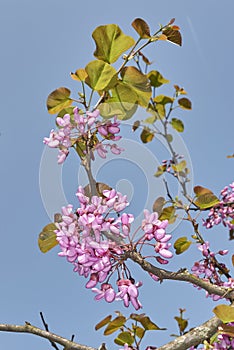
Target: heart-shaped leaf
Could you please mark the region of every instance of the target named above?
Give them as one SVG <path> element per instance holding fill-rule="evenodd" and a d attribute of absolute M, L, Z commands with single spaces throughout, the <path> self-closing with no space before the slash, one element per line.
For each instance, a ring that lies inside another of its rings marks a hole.
<path fill-rule="evenodd" d="M 109 25 L 104 25 L 97 27 L 94 31 L 92 35 L 96 45 L 96 49 L 94 53 L 95 57 L 108 63 L 113 63 L 126 51 L 132 47 L 135 43 L 134 39 L 130 36 L 125 35 L 119 27 L 118 25 L 114 24 L 107 24 Z"/>

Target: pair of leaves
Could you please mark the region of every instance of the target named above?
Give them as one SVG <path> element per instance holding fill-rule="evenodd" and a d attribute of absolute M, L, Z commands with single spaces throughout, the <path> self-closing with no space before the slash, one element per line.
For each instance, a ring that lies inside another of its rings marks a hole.
<path fill-rule="evenodd" d="M 195 205 L 201 209 L 205 209 L 210 208 L 216 205 L 220 202 L 217 196 L 210 190 L 204 187 L 200 186 L 195 186 L 194 188 L 194 192 L 196 196 L 196 200 L 194 202 Z"/>

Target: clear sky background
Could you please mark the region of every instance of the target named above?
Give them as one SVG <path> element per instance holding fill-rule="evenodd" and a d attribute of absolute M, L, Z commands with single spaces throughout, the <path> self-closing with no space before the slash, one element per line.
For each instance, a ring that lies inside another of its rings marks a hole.
<path fill-rule="evenodd" d="M 187 90 L 193 103 L 193 110 L 180 115 L 185 125 L 185 132 L 182 137 L 192 159 L 194 183 L 207 186 L 217 193 L 227 184 L 233 181 L 234 160 L 225 157 L 233 152 L 234 106 L 233 101 L 234 63 L 234 29 L 233 22 L 234 4 L 232 0 L 216 1 L 211 0 L 201 1 L 184 0 L 163 2 L 157 0 L 141 1 L 97 1 L 60 0 L 34 1 L 1 0 L 0 23 L 1 48 L 0 61 L 1 92 L 0 155 L 1 162 L 0 179 L 0 207 L 1 243 L 0 266 L 0 323 L 22 324 L 26 321 L 41 327 L 39 312 L 43 311 L 52 331 L 68 338 L 75 333 L 76 341 L 96 348 L 105 340 L 101 331 L 95 332 L 94 327 L 97 322 L 115 310 L 123 310 L 121 304 L 108 305 L 104 302 L 95 303 L 93 293 L 84 289 L 85 280 L 75 275 L 70 264 L 57 256 L 58 247 L 43 256 L 37 245 L 38 233 L 50 220 L 41 199 L 39 184 L 40 163 L 44 147 L 42 141 L 54 125 L 54 118 L 47 113 L 45 104 L 48 93 L 60 86 L 77 87 L 70 79 L 69 72 L 85 66 L 93 58 L 94 44 L 90 35 L 97 25 L 117 22 L 126 34 L 136 36 L 130 25 L 134 18 L 143 17 L 153 29 L 174 17 L 181 28 L 183 39 L 183 48 L 164 42 L 147 50 L 147 54 L 154 62 L 153 69 L 158 69 L 172 84 L 179 84 Z M 159 286 L 135 268 L 135 280 L 143 279 L 145 283 L 140 292 L 140 298 L 144 306 L 143 310 L 161 327 L 168 327 L 168 332 L 155 332 L 148 342 L 158 346 L 171 339 L 167 336 L 177 331 L 173 317 L 178 314 L 178 307 L 186 308 L 191 327 L 211 317 L 214 303 L 204 297 L 205 293 L 183 283 L 165 282 Z M 135 157 L 128 165 L 132 167 L 126 175 L 124 163 L 111 162 L 112 184 L 124 179 L 130 182 L 136 197 L 136 189 L 141 188 L 141 193 L 131 205 L 138 212 L 147 187 L 147 180 Z M 27 349 L 44 350 L 50 347 L 48 341 L 29 335 L 0 333 L 0 349 Z M 75 158 L 71 156 L 63 170 L 62 178 L 65 195 L 69 202 L 75 203 L 74 193 L 77 187 L 77 166 L 69 165 Z M 233 242 L 227 242 L 228 233 L 221 228 L 213 231 L 205 231 L 205 237 L 211 241 L 214 251 L 219 246 L 233 250 Z M 193 253 L 195 259 L 199 257 L 194 246 L 191 251 L 176 259 L 167 268 L 178 268 L 192 265 L 194 260 L 190 260 Z M 192 234 L 190 227 L 180 225 L 173 233 L 175 238 Z M 99 174 L 99 180 L 109 179 L 108 163 L 104 162 Z M 57 165 L 48 163 L 48 189 L 52 186 L 53 178 L 51 174 Z M 156 153 L 157 147 L 149 146 L 159 160 L 164 157 Z M 134 183 L 136 178 L 140 179 L 141 185 Z M 134 309 L 124 309 L 128 315 Z M 136 165 L 139 173 L 136 177 Z"/>

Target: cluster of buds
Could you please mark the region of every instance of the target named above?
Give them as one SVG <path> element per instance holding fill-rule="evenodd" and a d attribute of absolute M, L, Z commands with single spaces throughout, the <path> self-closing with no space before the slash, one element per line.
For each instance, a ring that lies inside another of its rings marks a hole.
<path fill-rule="evenodd" d="M 215 206 L 211 208 L 207 219 L 203 221 L 203 225 L 207 228 L 211 228 L 215 225 L 217 225 L 221 223 L 222 222 L 224 226 L 229 228 L 230 230 L 234 230 L 234 182 L 229 185 L 229 188 L 227 185 L 221 192 L 221 199 L 219 203 Z"/>
<path fill-rule="evenodd" d="M 100 114 L 98 109 L 92 112 L 87 111 L 85 114 L 80 114 L 79 110 L 76 106 L 73 111 L 73 115 L 65 114 L 63 118 L 59 117 L 56 118 L 56 122 L 59 128 L 58 130 L 51 130 L 49 137 L 45 137 L 43 142 L 50 147 L 59 149 L 58 162 L 60 165 L 64 162 L 69 153 L 69 148 L 73 147 L 80 150 L 81 154 L 85 155 L 90 151 L 93 159 L 93 152 L 95 149 L 100 157 L 105 158 L 109 148 L 112 153 L 119 154 L 124 150 L 113 143 L 103 143 L 107 140 L 114 141 L 118 141 L 122 137 L 119 135 L 115 135 L 120 132 L 119 124 L 115 117 L 113 122 L 109 120 L 100 122 L 102 121 L 98 120 Z"/>

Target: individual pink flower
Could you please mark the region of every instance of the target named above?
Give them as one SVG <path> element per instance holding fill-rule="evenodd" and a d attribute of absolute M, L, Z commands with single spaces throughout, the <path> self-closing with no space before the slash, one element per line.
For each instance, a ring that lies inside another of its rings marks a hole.
<path fill-rule="evenodd" d="M 92 288 L 92 291 L 98 294 L 95 296 L 95 300 L 101 300 L 103 298 L 109 303 L 113 302 L 115 300 L 116 294 L 111 284 L 105 283 L 104 282 L 101 286 L 101 290 L 100 290 L 96 288 Z"/>
<path fill-rule="evenodd" d="M 139 282 L 135 284 L 129 279 L 122 279 L 117 281 L 118 289 L 119 291 L 116 295 L 116 300 L 123 300 L 125 306 L 128 307 L 130 303 L 131 302 L 133 306 L 136 310 L 140 309 L 142 306 L 138 299 L 138 295 L 139 295 L 138 289 L 142 284 L 142 282 Z"/>

